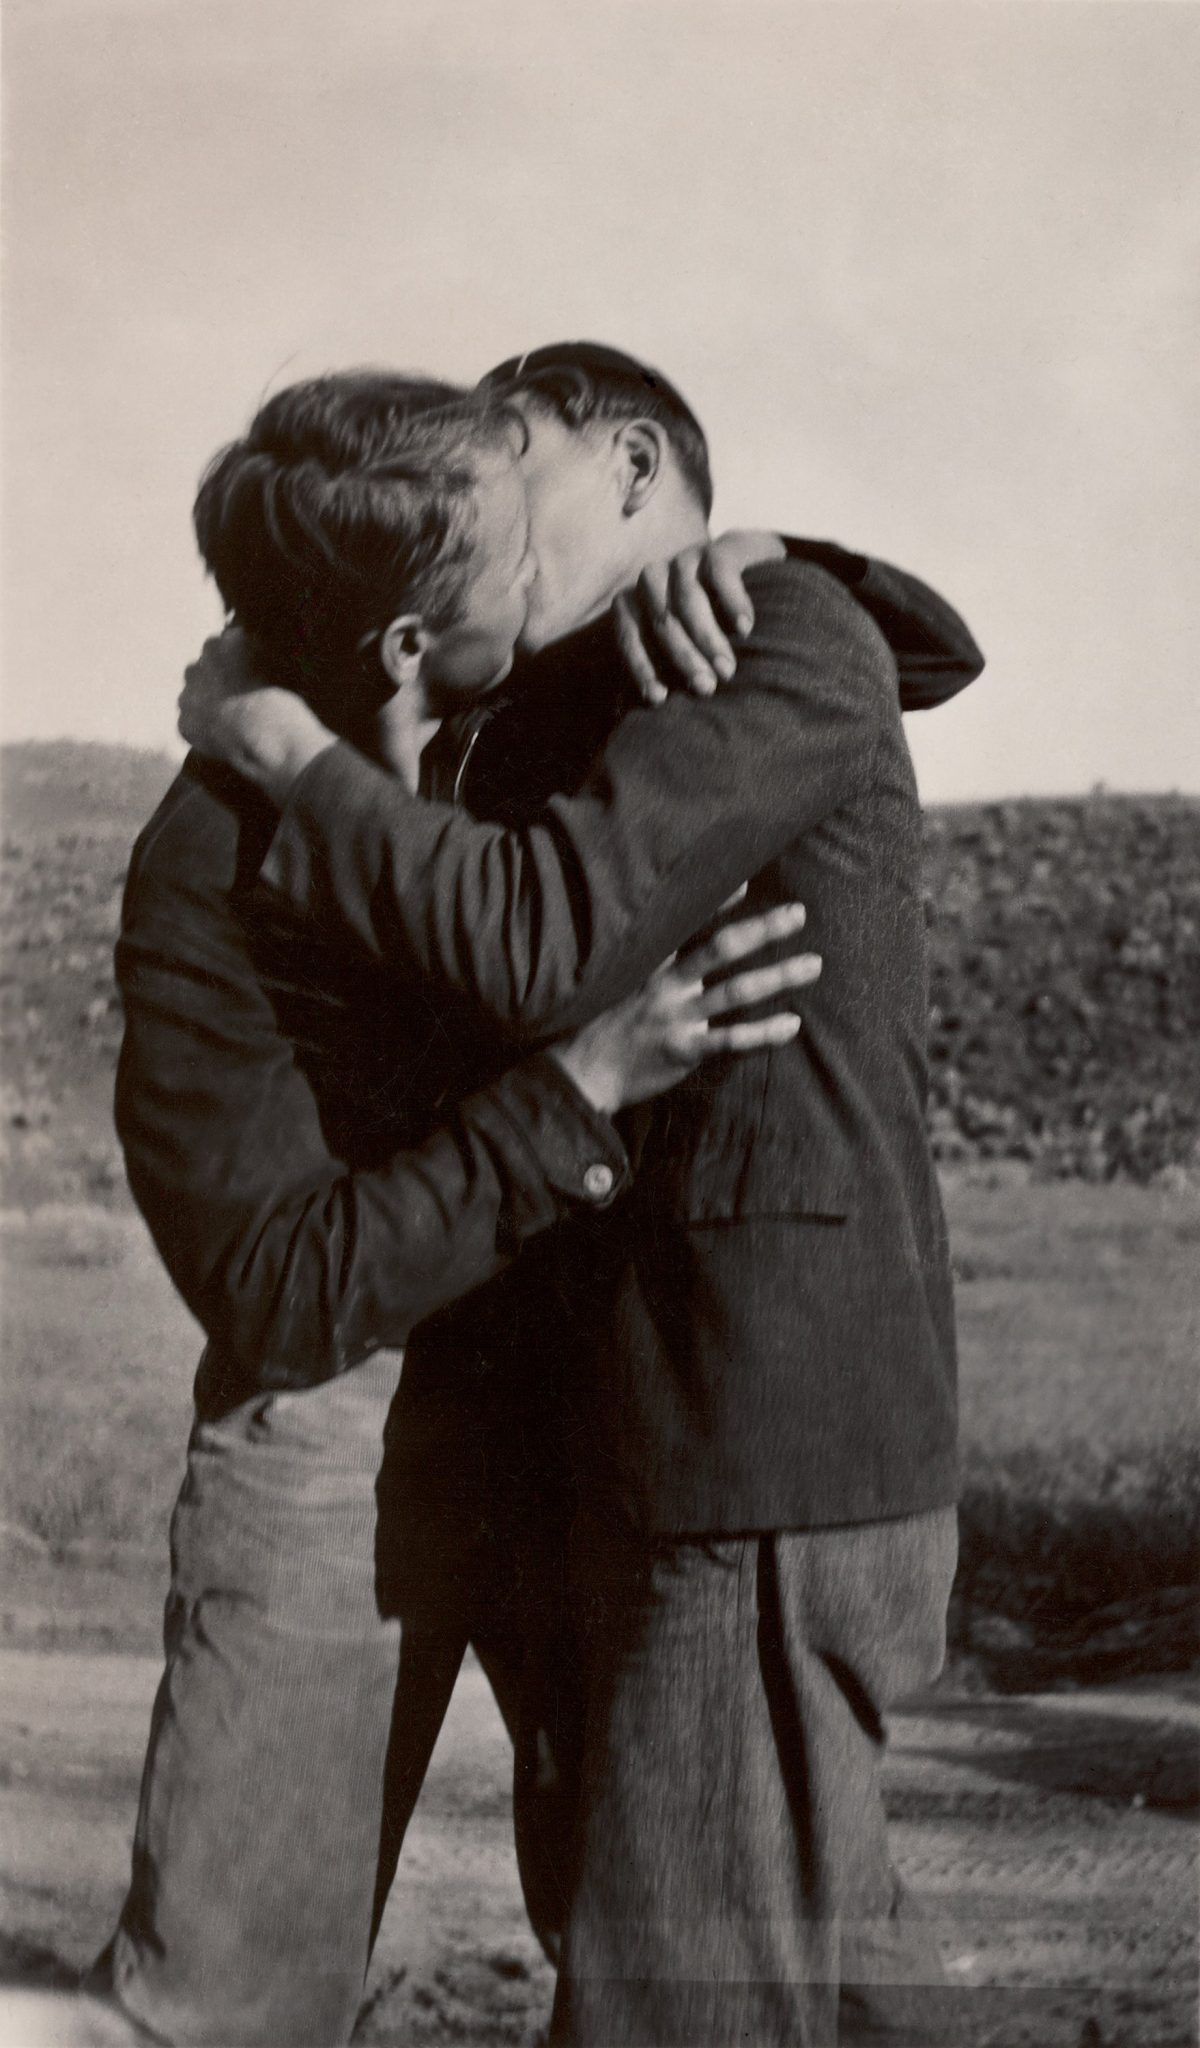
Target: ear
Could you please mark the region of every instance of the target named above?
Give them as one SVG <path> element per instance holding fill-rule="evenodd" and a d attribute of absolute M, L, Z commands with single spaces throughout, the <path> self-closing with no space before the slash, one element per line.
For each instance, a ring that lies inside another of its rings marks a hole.
<path fill-rule="evenodd" d="M 641 511 L 657 489 L 664 470 L 666 455 L 666 435 L 658 423 L 650 420 L 636 420 L 621 426 L 618 437 L 619 472 L 623 513 L 631 517 Z"/>
<path fill-rule="evenodd" d="M 382 667 L 396 690 L 412 688 L 419 679 L 430 636 L 418 615 L 399 615 L 391 621 L 380 636 L 379 656 Z"/>

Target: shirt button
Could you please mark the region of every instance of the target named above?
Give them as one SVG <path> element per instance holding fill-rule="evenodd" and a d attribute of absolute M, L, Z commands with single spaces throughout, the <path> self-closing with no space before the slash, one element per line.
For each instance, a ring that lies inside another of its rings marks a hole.
<path fill-rule="evenodd" d="M 583 1177 L 583 1185 L 588 1196 L 597 1201 L 603 1200 L 612 1192 L 614 1181 L 614 1171 L 606 1164 L 594 1163 L 587 1168 Z"/>

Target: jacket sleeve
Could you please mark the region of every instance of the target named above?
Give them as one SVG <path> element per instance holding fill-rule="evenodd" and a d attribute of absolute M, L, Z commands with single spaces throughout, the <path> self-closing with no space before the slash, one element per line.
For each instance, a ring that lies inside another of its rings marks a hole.
<path fill-rule="evenodd" d="M 246 956 L 235 919 L 201 918 L 196 908 L 135 881 L 129 887 L 116 967 L 127 1020 L 117 1079 L 116 1116 L 131 1188 L 172 1279 L 210 1340 L 264 1388 L 300 1387 L 332 1377 L 381 1346 L 400 1346 L 415 1324 L 500 1271 L 528 1238 L 578 1209 L 603 1206 L 627 1183 L 628 1161 L 613 1126 L 579 1094 L 553 1059 L 535 1055 L 461 1102 L 425 1140 L 370 1171 L 351 1171 L 331 1153 L 322 1132 L 317 1103 Z"/>
<path fill-rule="evenodd" d="M 297 911 L 352 931 L 363 948 L 393 973 L 466 998 L 488 1022 L 526 1044 L 565 1031 L 628 993 L 783 849 L 866 786 L 881 730 L 895 718 L 895 666 L 877 629 L 834 580 L 816 567 L 784 562 L 750 573 L 757 622 L 732 682 L 706 700 L 678 694 L 659 710 L 634 709 L 620 722 L 577 796 L 553 798 L 528 827 L 511 831 L 412 795 L 347 747 L 332 746 L 299 777 L 263 866 L 263 877 Z"/>
<path fill-rule="evenodd" d="M 885 562 L 841 548 L 838 544 L 784 537 L 789 559 L 815 563 L 837 578 L 881 628 L 892 649 L 897 665 L 900 705 L 902 712 L 938 707 L 979 677 L 985 665 L 984 656 L 962 618 L 937 592 L 911 574 Z"/>

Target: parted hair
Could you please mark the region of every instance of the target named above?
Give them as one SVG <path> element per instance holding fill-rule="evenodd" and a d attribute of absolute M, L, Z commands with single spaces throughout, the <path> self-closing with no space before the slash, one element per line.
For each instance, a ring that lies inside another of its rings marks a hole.
<path fill-rule="evenodd" d="M 381 672 L 371 638 L 399 614 L 412 611 L 435 631 L 457 618 L 470 573 L 475 536 L 475 485 L 479 458 L 512 434 L 512 419 L 485 397 L 436 380 L 369 369 L 301 381 L 276 393 L 261 407 L 244 435 L 218 452 L 204 474 L 194 505 L 194 527 L 201 554 L 228 611 L 259 641 L 272 671 L 314 701 Z"/>
<path fill-rule="evenodd" d="M 707 441 L 700 423 L 676 387 L 658 371 L 619 350 L 598 343 L 578 341 L 550 345 L 507 360 L 489 373 L 480 388 L 500 399 L 521 395 L 546 408 L 573 430 L 582 431 L 599 424 L 649 418 L 661 425 L 689 488 L 707 519 L 712 510 L 713 490 Z"/>

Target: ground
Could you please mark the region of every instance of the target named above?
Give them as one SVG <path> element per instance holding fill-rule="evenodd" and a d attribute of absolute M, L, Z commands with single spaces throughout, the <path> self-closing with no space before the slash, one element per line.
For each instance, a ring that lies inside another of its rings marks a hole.
<path fill-rule="evenodd" d="M 1181 1680 L 1020 1700 L 936 1695 L 897 1715 L 887 1783 L 898 1862 L 939 1925 L 954 1981 L 962 1988 L 963 2048 L 1182 2048 L 1194 2042 L 1196 1889 L 1195 1762 L 1200 1713 L 1194 1682 Z M 371 1974 L 357 2038 L 411 2048 L 454 2042 L 534 2048 L 548 2015 L 552 1976 L 525 1924 L 509 1834 L 508 1746 L 481 1672 L 465 1670 L 407 1843 Z M 99 1947 L 119 1906 L 156 1660 L 116 1654 L 8 1651 L 0 1655 L 2 1743 L 9 1762 L 4 1789 L 4 1905 L 11 1964 L 29 1979 L 56 1982 Z M 11 2048 L 73 2041 L 66 2006 L 24 2040 L 7 2031 L 22 2008 L 0 1992 L 0 2042 Z"/>
<path fill-rule="evenodd" d="M 5 1588 L 0 1610 L 0 1918 L 10 1990 L 0 1994 L 0 2045 L 70 2041 L 66 2005 L 35 2015 L 16 1983 L 62 1984 L 105 1939 L 122 1894 L 150 1698 L 165 1565 L 163 1530 L 182 1455 L 195 1336 L 132 1217 L 77 1207 L 7 1218 Z M 987 1685 L 987 1667 L 966 1657 L 947 1685 L 898 1714 L 887 1787 L 899 1862 L 938 1920 L 964 2007 L 961 2048 L 1177 2048 L 1195 2042 L 1198 1701 L 1194 1675 L 1131 1666 L 1118 1684 L 1000 1696 Z M 1194 1469 L 1197 1303 L 1193 1265 L 1200 1215 L 1194 1196 L 1128 1187 L 1046 1186 L 998 1172 L 968 1175 L 948 1188 L 963 1330 L 964 1436 L 970 1448 L 975 1522 L 1008 1555 L 1010 1607 L 1026 1598 L 1019 1549 L 1036 1509 L 1064 1555 L 1095 1471 L 1117 1471 L 1089 1555 L 1107 1543 L 1110 1591 L 1147 1528 L 1161 1548 L 1160 1581 L 1187 1574 L 1190 1523 L 1161 1475 Z M 455 2042 L 532 2047 L 545 2023 L 552 1979 L 524 1923 L 510 1842 L 506 1742 L 478 1670 L 465 1671 L 408 1843 L 376 1956 L 359 2036 L 412 2048 Z M 1044 1626 L 1048 1577 L 1041 1552 L 1034 1575 L 1034 1623 Z"/>

